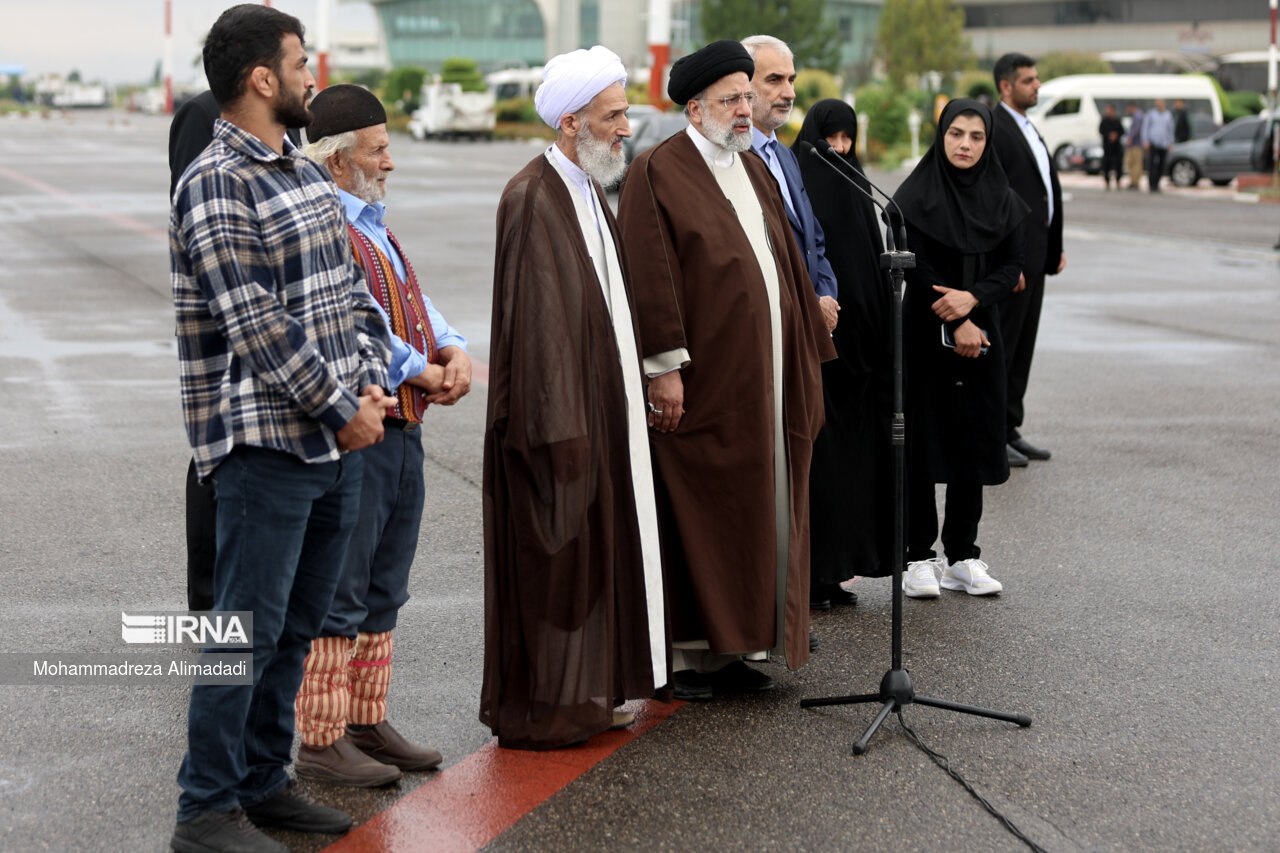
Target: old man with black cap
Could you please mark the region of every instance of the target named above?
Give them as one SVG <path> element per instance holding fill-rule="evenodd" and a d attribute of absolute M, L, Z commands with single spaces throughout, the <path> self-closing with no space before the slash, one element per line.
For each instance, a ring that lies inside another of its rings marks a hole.
<path fill-rule="evenodd" d="M 386 179 L 393 169 L 384 109 L 377 97 L 357 85 L 338 85 L 326 89 L 312 100 L 307 155 L 326 167 L 337 185 L 346 215 L 349 244 L 369 288 L 393 331 L 389 377 L 396 404 L 386 412 L 384 441 L 365 450 L 359 515 L 332 607 L 306 659 L 304 679 L 296 701 L 297 728 L 302 741 L 295 767 L 300 777 L 365 788 L 394 782 L 404 772 L 434 769 L 443 759 L 438 751 L 408 742 L 386 719 L 394 630 L 400 608 L 407 602 L 409 574 L 415 557 L 425 498 L 422 422 L 428 404 L 452 405 L 469 390 L 471 371 L 464 337 L 448 324 L 423 293 L 413 266 L 384 221 Z"/>
<path fill-rule="evenodd" d="M 752 152 L 752 59 L 738 41 L 719 41 L 679 60 L 672 68 L 668 93 L 689 115 L 689 127 L 635 160 L 620 198 L 619 219 L 629 256 L 651 406 L 650 419 L 673 646 L 673 685 L 679 698 L 710 698 L 715 692 L 760 691 L 774 686 L 771 678 L 742 662 L 772 651 L 784 653 L 789 668 L 807 662 L 809 589 L 808 476 L 812 444 L 824 420 L 820 362 L 835 355 L 802 254 L 794 241 L 779 189 L 765 164 Z"/>
<path fill-rule="evenodd" d="M 627 725 L 634 716 L 616 709 L 624 699 L 647 697 L 668 678 L 661 564 L 642 379 L 626 260 L 602 186 L 616 182 L 625 168 L 621 142 L 629 135 L 624 65 L 609 49 L 597 46 L 554 57 L 546 65 L 534 102 L 540 117 L 556 131 L 556 141 L 507 183 L 498 210 L 484 478 L 485 574 L 485 656 L 480 718 L 507 748 L 550 749 L 572 745 L 608 728 Z"/>

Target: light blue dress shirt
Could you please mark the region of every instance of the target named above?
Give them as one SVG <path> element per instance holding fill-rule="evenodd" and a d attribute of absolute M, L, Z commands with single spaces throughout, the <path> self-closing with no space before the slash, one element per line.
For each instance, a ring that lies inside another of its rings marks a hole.
<path fill-rule="evenodd" d="M 1175 140 L 1175 125 L 1172 113 L 1167 110 L 1159 111 L 1154 108 L 1146 113 L 1143 125 L 1143 139 L 1152 146 L 1166 149 L 1172 146 Z"/>
<path fill-rule="evenodd" d="M 782 197 L 784 202 L 793 215 L 797 215 L 792 201 L 789 183 L 778 158 L 776 151 L 777 139 L 776 132 L 766 136 L 757 128 L 752 126 L 753 147 L 762 158 L 777 181 L 782 191 Z"/>
<path fill-rule="evenodd" d="M 391 261 L 398 276 L 403 280 L 408 274 L 403 261 L 390 242 L 384 222 L 385 206 L 380 203 L 370 204 L 340 188 L 338 192 L 345 207 L 348 219 L 359 231 L 370 239 Z M 389 376 L 392 391 L 409 378 L 421 374 L 428 364 L 426 356 L 392 333 L 391 340 L 391 360 Z M 424 292 L 423 300 L 438 349 L 454 345 L 466 351 L 467 342 L 464 336 L 448 324 L 442 314 L 436 309 Z M 378 308 L 390 328 L 390 321 L 379 304 Z"/>

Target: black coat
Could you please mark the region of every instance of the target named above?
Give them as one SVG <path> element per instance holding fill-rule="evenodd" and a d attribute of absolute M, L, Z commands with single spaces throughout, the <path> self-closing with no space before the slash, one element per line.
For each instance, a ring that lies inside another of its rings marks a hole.
<path fill-rule="evenodd" d="M 826 237 L 826 255 L 835 274 L 841 311 L 832 337 L 840 358 L 822 364 L 826 421 L 814 446 L 810 482 L 811 575 L 814 586 L 833 584 L 857 575 L 877 577 L 892 573 L 893 514 L 891 425 L 893 408 L 892 315 L 892 285 L 880 267 L 883 228 L 869 200 L 810 154 L 799 159 L 800 171 L 814 211 Z M 859 169 L 861 164 L 852 155 L 846 160 Z M 820 135 L 812 131 L 807 138 L 816 141 Z"/>
<path fill-rule="evenodd" d="M 1018 124 L 1003 106 L 997 104 L 992 110 L 995 126 L 991 139 L 1011 186 L 1031 209 L 1024 223 L 1025 243 L 1023 250 L 1025 269 L 1033 272 L 1040 270 L 1046 275 L 1056 275 L 1063 248 L 1063 217 L 1062 194 L 1057 171 L 1050 151 L 1049 165 L 1053 200 L 1054 220 L 1045 224 L 1048 218 L 1049 200 L 1034 156 Z"/>
<path fill-rule="evenodd" d="M 910 244 L 916 255 L 916 268 L 906 271 L 906 289 L 903 305 L 905 389 L 909 481 L 966 482 L 993 485 L 1006 481 L 1009 475 L 1005 445 L 1006 387 L 1005 358 L 997 305 L 1013 290 L 1022 267 L 1023 225 L 1009 233 L 991 253 L 967 256 L 936 241 L 918 230 L 910 230 Z M 940 294 L 931 288 L 936 284 L 972 292 L 980 302 L 967 317 L 986 333 L 991 345 L 988 353 L 975 358 L 962 357 L 942 344 L 942 322 L 931 309 Z"/>

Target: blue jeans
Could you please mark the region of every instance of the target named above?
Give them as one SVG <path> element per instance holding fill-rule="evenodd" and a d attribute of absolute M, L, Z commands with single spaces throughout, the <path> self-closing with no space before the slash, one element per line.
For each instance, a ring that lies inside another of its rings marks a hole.
<path fill-rule="evenodd" d="M 359 632 L 380 633 L 395 629 L 399 610 L 409 599 L 408 584 L 417 546 L 425 499 L 424 460 L 421 428 L 406 430 L 388 427 L 383 441 L 360 451 L 364 466 L 358 522 L 352 535 L 342 575 L 331 608 L 320 635 L 355 638 Z"/>
<path fill-rule="evenodd" d="M 360 454 L 348 454 L 336 462 L 309 464 L 281 451 L 239 446 L 213 472 L 217 501 L 217 543 L 213 609 L 221 611 L 253 611 L 253 685 L 193 685 L 189 704 L 188 751 L 179 770 L 179 821 L 191 820 L 203 812 L 251 806 L 272 797 L 286 786 L 294 731 L 294 700 L 303 675 L 303 662 L 331 604 L 351 534 L 357 518 L 362 471 Z"/>

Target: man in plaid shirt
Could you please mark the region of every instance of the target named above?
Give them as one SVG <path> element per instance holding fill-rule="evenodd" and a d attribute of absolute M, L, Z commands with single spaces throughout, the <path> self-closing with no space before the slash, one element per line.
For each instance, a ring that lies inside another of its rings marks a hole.
<path fill-rule="evenodd" d="M 172 848 L 181 851 L 286 849 L 256 829 L 271 826 L 311 832 L 343 832 L 352 824 L 349 815 L 311 803 L 294 791 L 286 772 L 294 733 L 294 703 L 310 638 L 318 635 L 332 600 L 358 510 L 363 459 L 354 451 L 383 439 L 382 413 L 396 401 L 387 393 L 388 331 L 349 253 L 343 207 L 327 175 L 285 140 L 285 129 L 309 123 L 308 103 L 315 82 L 308 70 L 301 22 L 270 7 L 246 4 L 226 10 L 213 26 L 204 46 L 204 68 L 221 113 L 211 144 L 177 182 L 171 218 L 171 275 L 176 313 L 184 416 L 199 478 L 214 481 L 218 506 L 214 610 L 253 611 L 253 685 L 194 685 L 189 706 L 189 747 L 177 778 L 182 789 Z"/>

